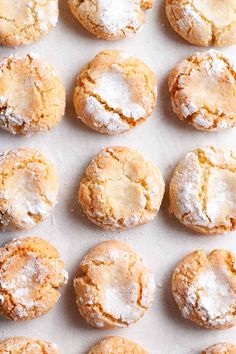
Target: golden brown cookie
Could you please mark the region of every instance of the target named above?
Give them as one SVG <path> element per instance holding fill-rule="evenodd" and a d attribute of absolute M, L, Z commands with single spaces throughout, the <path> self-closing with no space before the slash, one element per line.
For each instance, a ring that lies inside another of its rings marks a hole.
<path fill-rule="evenodd" d="M 3 354 L 60 354 L 60 353 L 56 345 L 51 343 L 36 339 L 34 339 L 26 337 L 13 337 L 4 340 L 0 342 L 0 353 Z"/>
<path fill-rule="evenodd" d="M 236 346 L 230 343 L 218 343 L 203 350 L 202 354 L 236 354 Z"/>
<path fill-rule="evenodd" d="M 116 354 L 114 353 L 121 354 L 148 354 L 148 352 L 146 351 L 137 344 L 131 341 L 124 338 L 115 336 L 111 336 L 106 338 L 99 342 L 91 348 L 88 354 Z"/>
<path fill-rule="evenodd" d="M 169 90 L 171 94 L 172 105 L 175 112 L 180 120 L 186 121 L 193 125 L 197 129 L 210 132 L 217 131 L 236 126 L 236 103 L 235 99 L 236 91 L 236 67 L 232 61 L 226 56 L 221 53 L 214 50 L 211 50 L 206 52 L 194 54 L 183 61 L 172 70 L 169 77 Z"/>
<path fill-rule="evenodd" d="M 225 233 L 236 229 L 236 153 L 230 150 L 224 150 L 213 146 L 196 149 L 186 155 L 180 162 L 176 168 L 170 184 L 170 211 L 186 226 L 191 228 L 196 231 L 206 235 Z"/>
<path fill-rule="evenodd" d="M 137 151 L 126 147 L 108 147 L 100 152 L 92 161 L 86 170 L 85 176 L 81 182 L 79 192 L 79 200 L 86 215 L 90 220 L 102 228 L 112 230 L 123 229 L 136 226 L 140 224 L 147 223 L 155 217 L 160 207 L 164 192 L 164 182 L 160 171 L 151 162 L 147 162 Z"/>
<path fill-rule="evenodd" d="M 80 312 L 87 322 L 95 327 L 104 329 L 126 327 L 139 320 L 150 306 L 153 300 L 155 289 L 155 284 L 153 276 L 136 253 L 130 249 L 127 245 L 117 241 L 107 241 L 101 243 L 93 248 L 84 258 L 80 264 L 80 268 L 83 274 L 74 280 L 74 284 L 76 295 L 76 301 Z"/>
<path fill-rule="evenodd" d="M 150 9 L 153 4 L 153 0 L 142 0 L 138 1 L 128 0 L 83 0 L 85 1 L 77 0 L 68 0 L 71 11 L 77 20 L 90 32 L 99 38 L 107 40 L 115 40 L 134 35 L 137 31 L 141 29 L 145 21 L 145 10 Z"/>
<path fill-rule="evenodd" d="M 154 73 L 140 60 L 124 52 L 112 50 L 99 53 L 92 61 L 83 68 L 78 77 L 74 94 L 74 103 L 77 115 L 83 122 L 93 129 L 102 133 L 113 135 L 125 132 L 144 122 L 152 113 L 155 105 L 157 96 L 156 79 Z"/>
<path fill-rule="evenodd" d="M 236 0 L 166 0 L 166 12 L 170 23 L 174 30 L 190 43 L 199 46 L 208 46 L 212 45 L 219 46 L 224 46 L 236 43 Z"/>
<path fill-rule="evenodd" d="M 60 296 L 59 288 L 65 285 L 68 277 L 67 273 L 64 269 L 64 263 L 60 258 L 58 251 L 48 242 L 38 237 L 27 237 L 25 238 L 15 239 L 0 249 L 0 315 L 14 321 L 25 320 L 30 320 L 46 314 L 56 303 Z"/>
<path fill-rule="evenodd" d="M 219 249 L 212 252 L 208 255 L 202 250 L 196 251 L 188 255 L 183 259 L 175 270 L 172 281 L 172 289 L 174 298 L 183 316 L 189 319 L 198 325 L 206 328 L 215 329 L 224 329 L 232 327 L 236 324 L 236 286 L 235 257 L 230 251 Z"/>
<path fill-rule="evenodd" d="M 7 229 L 11 230 L 24 229 L 30 229 L 42 221 L 50 215 L 52 209 L 57 202 L 58 190 L 58 179 L 56 169 L 42 154 L 35 150 L 28 148 L 22 148 L 5 152 L 0 155 L 0 229 Z"/>
<path fill-rule="evenodd" d="M 32 135 L 32 134 L 49 130 L 61 121 L 65 110 L 65 91 L 61 81 L 51 66 L 34 55 L 29 54 L 24 57 L 18 57 L 13 55 L 0 61 L 0 127 L 14 134 Z"/>
<path fill-rule="evenodd" d="M 11 46 L 19 46 L 25 44 L 29 44 L 37 40 L 49 32 L 51 28 L 57 24 L 58 18 L 58 0 L 9 0 L 0 0 L 0 45 Z"/>

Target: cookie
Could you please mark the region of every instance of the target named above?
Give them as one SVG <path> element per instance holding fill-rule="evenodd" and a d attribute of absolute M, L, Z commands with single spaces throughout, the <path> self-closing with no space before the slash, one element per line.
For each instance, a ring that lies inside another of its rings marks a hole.
<path fill-rule="evenodd" d="M 65 91 L 61 81 L 56 74 L 53 68 L 45 62 L 39 59 L 34 55 L 29 54 L 24 57 L 18 57 L 12 54 L 10 57 L 0 60 L 0 127 L 8 131 L 13 134 L 31 135 L 35 133 L 47 131 L 60 122 L 64 114 L 65 108 Z"/>
<path fill-rule="evenodd" d="M 123 354 L 147 354 L 149 353 L 135 343 L 127 339 L 115 336 L 112 336 L 105 339 L 104 339 L 92 347 L 88 353 L 89 354 L 112 354 L 116 353 Z"/>
<path fill-rule="evenodd" d="M 105 329 L 127 327 L 131 324 L 139 320 L 150 306 L 153 300 L 155 289 L 155 284 L 153 276 L 136 253 L 130 249 L 127 245 L 117 241 L 105 241 L 94 247 L 84 258 L 80 264 L 82 275 L 74 279 L 74 284 L 76 295 L 76 300 L 80 314 L 85 318 L 88 323 L 95 327 Z"/>
<path fill-rule="evenodd" d="M 172 289 L 174 298 L 183 316 L 200 326 L 211 329 L 224 329 L 232 327 L 236 324 L 236 288 L 235 257 L 230 251 L 219 249 L 213 251 L 208 255 L 202 250 L 198 250 L 188 255 L 183 259 L 175 270 L 172 281 Z"/>
<path fill-rule="evenodd" d="M 83 68 L 77 79 L 74 95 L 74 103 L 77 115 L 83 122 L 93 129 L 102 133 L 112 135 L 125 132 L 144 122 L 152 113 L 156 102 L 157 96 L 156 79 L 154 73 L 140 60 L 124 52 L 111 50 L 102 52 L 95 57 L 90 63 Z"/>
<path fill-rule="evenodd" d="M 236 346 L 230 343 L 219 343 L 215 345 L 209 347 L 204 350 L 203 350 L 202 354 L 236 354 Z"/>
<path fill-rule="evenodd" d="M 30 320 L 46 314 L 57 302 L 60 296 L 59 289 L 65 285 L 68 277 L 67 273 L 64 269 L 64 263 L 60 258 L 58 251 L 48 242 L 38 237 L 24 237 L 26 238 L 15 239 L 0 249 L 0 315 L 15 321 Z"/>
<path fill-rule="evenodd" d="M 171 25 L 175 31 L 191 44 L 201 46 L 209 46 L 213 45 L 218 46 L 224 46 L 236 43 L 236 0 L 223 0 L 225 1 L 217 0 L 166 0 L 166 10 L 167 16 Z"/>
<path fill-rule="evenodd" d="M 20 0 L 14 1 L 4 0 L 0 0 L 0 45 L 11 46 L 18 46 L 34 42 L 46 34 L 57 24 L 58 18 L 58 0 L 47 0 L 43 1 L 39 0 Z"/>
<path fill-rule="evenodd" d="M 153 4 L 153 0 L 142 0 L 138 1 L 128 0 L 83 0 L 85 1 L 77 0 L 67 0 L 72 13 L 82 26 L 97 37 L 107 40 L 117 40 L 126 37 L 130 37 L 143 27 L 145 20 L 145 10 L 150 9 Z"/>
<path fill-rule="evenodd" d="M 80 184 L 79 195 L 79 201 L 87 217 L 94 223 L 104 229 L 117 230 L 136 226 L 140 224 L 147 223 L 155 217 L 160 207 L 164 192 L 164 182 L 160 171 L 151 162 L 147 162 L 137 151 L 126 147 L 108 147 L 101 151 L 92 161 L 86 169 L 85 176 Z"/>
<path fill-rule="evenodd" d="M 56 345 L 51 343 L 36 339 L 34 339 L 26 337 L 13 337 L 0 341 L 0 353 L 5 354 L 11 353 L 12 354 L 60 354 L 60 353 Z"/>
<path fill-rule="evenodd" d="M 170 211 L 186 226 L 198 232 L 206 235 L 217 234 L 221 234 L 236 229 L 236 153 L 230 150 L 224 150 L 213 146 L 196 149 L 186 155 L 176 168 L 170 184 Z"/>
<path fill-rule="evenodd" d="M 0 154 L 0 229 L 9 230 L 29 229 L 35 226 L 49 216 L 53 207 L 57 204 L 58 188 L 58 179 L 56 169 L 42 154 L 35 150 L 28 148 L 20 148 Z"/>
<path fill-rule="evenodd" d="M 236 68 L 229 58 L 221 53 L 214 50 L 211 50 L 206 52 L 194 54 L 183 61 L 171 71 L 169 78 L 169 90 L 171 94 L 172 105 L 175 112 L 180 120 L 186 121 L 199 130 L 211 132 L 214 131 L 219 131 L 236 126 L 236 104 L 235 100 L 236 90 Z"/>

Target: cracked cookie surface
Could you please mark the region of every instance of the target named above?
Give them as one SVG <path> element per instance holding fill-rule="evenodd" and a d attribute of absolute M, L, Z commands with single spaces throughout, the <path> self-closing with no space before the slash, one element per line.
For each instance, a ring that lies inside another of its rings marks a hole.
<path fill-rule="evenodd" d="M 236 354 L 236 346 L 230 343 L 218 343 L 203 350 L 202 354 Z"/>
<path fill-rule="evenodd" d="M 232 252 L 221 249 L 212 251 L 208 256 L 203 250 L 195 251 L 184 258 L 175 270 L 172 280 L 172 290 L 174 298 L 183 316 L 198 325 L 206 328 L 215 329 L 224 329 L 232 327 L 236 324 L 236 282 L 235 257 Z"/>
<path fill-rule="evenodd" d="M 152 113 L 156 102 L 157 96 L 156 79 L 154 73 L 140 60 L 124 52 L 112 50 L 114 51 L 105 51 L 100 53 L 87 65 L 82 69 L 78 77 L 74 94 L 74 103 L 77 115 L 83 122 L 93 129 L 102 133 L 111 135 L 125 132 L 144 122 Z"/>
<path fill-rule="evenodd" d="M 160 171 L 151 162 L 147 162 L 137 151 L 126 147 L 108 147 L 100 152 L 92 161 L 86 170 L 85 175 L 80 184 L 79 195 L 79 200 L 86 215 L 90 220 L 102 228 L 112 230 L 123 229 L 136 226 L 140 224 L 147 223 L 155 217 L 160 207 L 164 192 L 164 182 Z"/>
<path fill-rule="evenodd" d="M 153 4 L 153 0 L 75 0 L 68 0 L 69 6 L 73 15 L 82 25 L 85 28 L 90 32 L 99 38 L 107 40 L 115 40 L 134 35 L 136 32 L 142 28 L 145 21 L 145 10 L 150 9 Z"/>
<path fill-rule="evenodd" d="M 150 306 L 153 300 L 155 289 L 155 284 L 153 275 L 146 267 L 138 255 L 125 244 L 118 241 L 106 241 L 96 246 L 85 256 L 80 265 L 80 268 L 83 274 L 74 280 L 74 285 L 76 293 L 76 299 L 79 311 L 88 323 L 98 328 L 116 328 L 127 327 L 131 324 L 139 320 Z"/>
<path fill-rule="evenodd" d="M 50 29 L 56 25 L 58 20 L 58 0 L 16 0 L 12 1 L 6 0 L 0 0 L 0 45 L 11 46 L 18 46 L 31 43 L 48 33 Z"/>
<path fill-rule="evenodd" d="M 148 352 L 146 351 L 137 344 L 127 339 L 120 337 L 116 336 L 113 336 L 106 338 L 101 341 L 92 347 L 88 353 L 89 354 L 112 354 L 116 353 L 123 354 L 148 354 Z"/>
<path fill-rule="evenodd" d="M 210 132 L 214 131 L 218 131 L 236 126 L 236 103 L 235 99 L 236 91 L 236 66 L 228 57 L 217 51 L 211 50 L 206 52 L 194 54 L 183 61 L 170 72 L 169 79 L 169 90 L 171 94 L 172 106 L 174 111 L 180 120 L 186 121 L 192 125 L 197 129 Z"/>
<path fill-rule="evenodd" d="M 18 57 L 13 55 L 0 61 L 0 127 L 6 130 L 12 134 L 16 134 L 31 135 L 35 133 L 43 132 L 51 129 L 60 122 L 64 114 L 65 108 L 65 90 L 60 79 L 56 74 L 53 68 L 44 61 L 40 60 L 37 56 L 29 54 L 24 57 Z"/>
<path fill-rule="evenodd" d="M 16 321 L 29 320 L 36 318 L 45 314 L 56 304 L 60 296 L 59 289 L 64 286 L 67 280 L 67 273 L 64 269 L 64 263 L 60 258 L 58 251 L 48 242 L 38 237 L 27 237 L 13 240 L 0 249 L 0 314 L 8 319 Z"/>
<path fill-rule="evenodd" d="M 3 354 L 60 354 L 60 353 L 56 345 L 49 342 L 44 341 L 36 339 L 34 339 L 26 337 L 13 337 L 0 341 L 0 353 Z"/>
<path fill-rule="evenodd" d="M 236 0 L 166 0 L 166 12 L 170 23 L 174 30 L 190 43 L 195 45 L 204 46 L 209 46 L 213 45 L 218 46 L 224 46 L 236 43 Z"/>
<path fill-rule="evenodd" d="M 0 229 L 7 230 L 29 229 L 35 226 L 49 216 L 52 209 L 57 202 L 58 192 L 58 179 L 56 169 L 42 154 L 35 150 L 28 148 L 20 148 L 0 154 Z"/>
<path fill-rule="evenodd" d="M 216 147 L 210 146 L 211 147 L 199 148 L 189 152 L 176 168 L 170 184 L 170 211 L 186 226 L 191 228 L 196 231 L 206 235 L 215 234 L 219 234 L 230 231 L 235 230 L 236 226 L 236 153 L 230 150 L 224 150 Z"/>

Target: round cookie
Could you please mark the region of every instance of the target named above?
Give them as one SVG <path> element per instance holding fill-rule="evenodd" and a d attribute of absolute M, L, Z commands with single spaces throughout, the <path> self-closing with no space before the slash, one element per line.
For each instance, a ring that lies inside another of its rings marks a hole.
<path fill-rule="evenodd" d="M 36 339 L 34 339 L 26 337 L 13 337 L 0 341 L 0 353 L 7 354 L 7 353 L 16 354 L 60 354 L 60 353 L 56 345 L 49 342 L 44 341 Z"/>
<path fill-rule="evenodd" d="M 230 343 L 218 343 L 203 350 L 202 354 L 236 354 L 236 346 Z"/>
<path fill-rule="evenodd" d="M 127 339 L 116 336 L 112 336 L 104 339 L 92 347 L 88 353 L 89 354 L 112 354 L 116 353 L 123 354 L 147 354 L 149 353 L 135 343 Z"/>
<path fill-rule="evenodd" d="M 78 77 L 74 94 L 74 103 L 77 115 L 83 122 L 93 129 L 102 133 L 112 135 L 125 132 L 144 122 L 152 113 L 156 102 L 157 96 L 156 79 L 154 73 L 140 60 L 124 52 L 112 50 L 99 53 L 90 63 L 83 68 Z"/>
<path fill-rule="evenodd" d="M 0 45 L 11 46 L 18 46 L 32 43 L 49 32 L 51 28 L 57 24 L 58 18 L 58 0 L 47 0 L 43 1 L 39 0 L 20 0 L 14 1 L 4 0 L 0 0 Z"/>
<path fill-rule="evenodd" d="M 223 150 L 213 146 L 200 148 L 194 150 L 186 155 L 180 162 L 176 168 L 170 184 L 170 212 L 174 213 L 181 223 L 190 228 L 200 233 L 207 235 L 221 234 L 236 229 L 236 156 L 235 152 L 228 150 Z"/>
<path fill-rule="evenodd" d="M 160 207 L 164 192 L 164 182 L 160 171 L 151 162 L 147 162 L 137 151 L 126 147 L 108 147 L 100 152 L 92 161 L 86 170 L 85 175 L 80 184 L 79 195 L 79 201 L 87 217 L 94 223 L 104 229 L 117 230 L 136 226 L 140 224 L 147 223 L 155 217 Z"/>
<path fill-rule="evenodd" d="M 35 133 L 47 131 L 60 122 L 64 114 L 65 108 L 65 91 L 61 81 L 51 66 L 34 55 L 29 54 L 24 57 L 19 57 L 12 55 L 10 57 L 0 60 L 0 127 L 8 131 L 13 134 L 31 135 Z"/>
<path fill-rule="evenodd" d="M 179 34 L 187 41 L 192 44 L 200 46 L 209 46 L 213 45 L 218 46 L 224 46 L 236 43 L 236 0 L 166 0 L 166 12 L 170 23 L 174 30 Z"/>
<path fill-rule="evenodd" d="M 30 320 L 46 314 L 57 302 L 60 296 L 59 288 L 65 285 L 68 277 L 67 273 L 64 269 L 64 263 L 60 258 L 58 251 L 48 242 L 38 237 L 27 237 L 13 240 L 0 249 L 0 315 L 14 321 L 25 320 Z"/>
<path fill-rule="evenodd" d="M 155 289 L 155 284 L 153 274 L 149 271 L 136 253 L 130 249 L 127 245 L 117 241 L 105 241 L 94 247 L 84 258 L 80 264 L 80 269 L 83 274 L 74 280 L 74 284 L 76 295 L 76 300 L 80 313 L 86 320 L 90 324 L 95 327 L 104 329 L 126 327 L 139 320 L 150 306 L 153 300 Z"/>
<path fill-rule="evenodd" d="M 35 150 L 28 148 L 20 148 L 0 154 L 0 229 L 7 230 L 30 229 L 42 221 L 50 215 L 51 210 L 57 202 L 58 192 L 58 179 L 56 169 L 42 154 Z"/>
<path fill-rule="evenodd" d="M 97 37 L 107 40 L 115 40 L 134 35 L 137 31 L 141 29 L 145 21 L 145 10 L 150 9 L 153 4 L 153 0 L 142 0 L 138 1 L 128 0 L 83 0 L 85 1 L 77 0 L 68 0 L 69 6 L 73 15 L 82 25 L 86 29 Z"/>
<path fill-rule="evenodd" d="M 236 126 L 236 103 L 235 99 L 236 91 L 236 68 L 229 58 L 217 51 L 211 50 L 206 52 L 194 54 L 183 61 L 171 71 L 169 78 L 169 90 L 171 94 L 172 105 L 175 112 L 180 120 L 187 121 L 197 129 L 210 132 L 214 131 L 218 131 Z"/>
<path fill-rule="evenodd" d="M 235 257 L 230 251 L 220 249 L 212 251 L 208 256 L 203 250 L 196 251 L 186 256 L 179 264 L 174 273 L 172 281 L 172 289 L 174 298 L 183 316 L 200 326 L 211 329 L 225 329 L 236 325 L 236 275 L 234 266 L 236 261 Z"/>

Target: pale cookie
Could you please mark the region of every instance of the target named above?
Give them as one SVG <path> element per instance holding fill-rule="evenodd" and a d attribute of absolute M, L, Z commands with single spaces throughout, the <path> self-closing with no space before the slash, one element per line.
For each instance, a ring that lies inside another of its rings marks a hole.
<path fill-rule="evenodd" d="M 74 284 L 76 295 L 76 300 L 80 313 L 86 320 L 90 324 L 96 327 L 105 329 L 112 328 L 128 327 L 131 324 L 139 320 L 150 306 L 153 300 L 155 289 L 155 284 L 153 275 L 147 268 L 137 254 L 128 247 L 127 245 L 117 241 L 106 241 L 93 248 L 84 258 L 80 264 L 80 268 L 83 274 L 74 280 Z"/>
<path fill-rule="evenodd" d="M 211 49 L 209 52 L 197 53 L 187 58 L 172 70 L 169 77 L 169 90 L 171 94 L 172 105 L 175 112 L 180 120 L 186 121 L 193 125 L 197 129 L 210 132 L 217 131 L 236 126 L 236 102 L 235 98 L 236 92 L 236 66 L 225 55 Z"/>
<path fill-rule="evenodd" d="M 219 343 L 215 345 L 209 347 L 204 350 L 203 350 L 202 354 L 236 354 L 236 346 L 230 343 Z"/>
<path fill-rule="evenodd" d="M 27 148 L 22 148 L 13 150 L 0 154 L 0 229 L 6 230 L 30 229 L 42 221 L 50 215 L 52 209 L 57 202 L 58 190 L 58 179 L 56 169 L 42 154 L 35 150 Z"/>
<path fill-rule="evenodd" d="M 174 273 L 172 281 L 172 289 L 174 298 L 183 316 L 198 325 L 206 328 L 215 329 L 225 329 L 236 325 L 236 286 L 235 257 L 230 251 L 219 249 L 212 252 L 207 256 L 203 250 L 196 251 L 186 256 L 179 264 Z"/>
<path fill-rule="evenodd" d="M 136 226 L 140 224 L 147 223 L 155 217 L 160 207 L 164 192 L 164 182 L 159 169 L 154 166 L 151 162 L 147 162 L 137 151 L 126 147 L 108 147 L 100 152 L 92 161 L 86 170 L 85 175 L 80 184 L 79 195 L 79 200 L 86 215 L 90 220 L 102 228 L 112 230 L 123 229 Z"/>
<path fill-rule="evenodd" d="M 31 135 L 35 133 L 47 131 L 60 122 L 64 114 L 65 108 L 65 91 L 61 81 L 52 67 L 42 60 L 39 60 L 37 56 L 28 54 L 26 57 L 19 57 L 11 55 L 10 57 L 0 60 L 0 127 L 8 131 L 13 134 Z"/>
<path fill-rule="evenodd" d="M 44 341 L 36 339 L 34 339 L 26 337 L 13 337 L 4 340 L 0 342 L 0 353 L 3 354 L 60 354 L 59 350 L 56 345 L 49 342 Z"/>
<path fill-rule="evenodd" d="M 82 0 L 68 0 L 71 11 L 78 21 L 90 32 L 99 38 L 107 40 L 115 40 L 134 35 L 139 30 L 143 27 L 145 20 L 145 10 L 150 9 L 153 4 L 153 0 Z"/>
<path fill-rule="evenodd" d="M 23 320 L 30 320 L 45 314 L 56 304 L 60 296 L 59 289 L 65 285 L 68 277 L 67 273 L 64 269 L 64 263 L 56 249 L 48 242 L 38 237 L 27 237 L 13 240 L 0 249 L 0 314 L 9 319 L 14 321 Z"/>
<path fill-rule="evenodd" d="M 188 153 L 182 161 L 178 165 L 175 171 L 170 184 L 170 211 L 173 212 L 180 222 L 196 231 L 206 235 L 215 234 L 219 234 L 236 229 L 236 155 L 233 151 L 225 150 L 211 146 L 211 147 L 200 148 Z"/>
<path fill-rule="evenodd" d="M 199 46 L 212 46 L 210 45 L 221 46 L 230 45 L 236 43 L 236 0 L 166 0 L 166 12 L 170 23 L 174 30 L 190 43 Z"/>
<path fill-rule="evenodd" d="M 114 51 L 105 51 L 100 53 L 87 65 L 83 68 L 78 77 L 74 94 L 74 103 L 77 115 L 83 122 L 96 131 L 110 135 L 122 133 L 131 129 L 137 125 L 144 122 L 152 113 L 156 102 L 157 96 L 156 79 L 154 73 L 140 60 L 124 52 Z"/>
<path fill-rule="evenodd" d="M 146 351 L 137 344 L 131 341 L 124 338 L 115 336 L 112 336 L 105 339 L 104 339 L 92 347 L 88 353 L 89 354 L 148 354 L 148 352 Z"/>
<path fill-rule="evenodd" d="M 51 28 L 57 24 L 58 18 L 58 0 L 7 0 L 0 0 L 0 45 L 11 46 L 18 46 L 32 43 L 49 32 Z"/>

